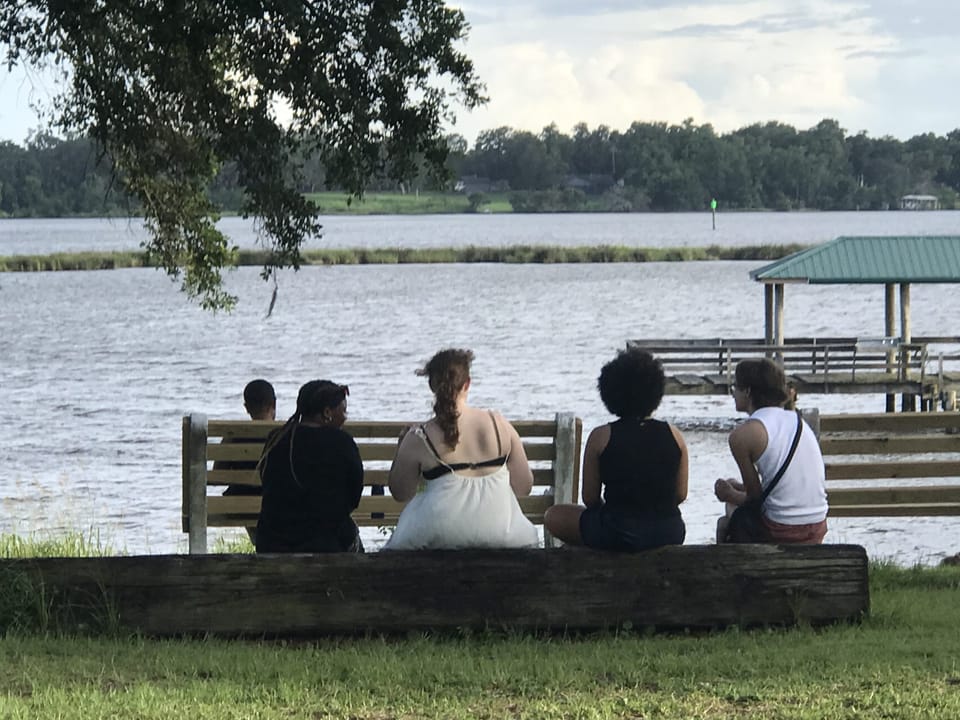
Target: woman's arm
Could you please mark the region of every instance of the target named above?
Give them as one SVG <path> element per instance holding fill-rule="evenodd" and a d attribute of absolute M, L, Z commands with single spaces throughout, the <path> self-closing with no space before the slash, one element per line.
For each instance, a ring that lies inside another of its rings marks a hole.
<path fill-rule="evenodd" d="M 599 469 L 599 457 L 609 441 L 610 435 L 610 427 L 608 423 L 594 429 L 589 435 L 584 451 L 581 495 L 583 503 L 588 507 L 601 504 L 601 483 Z"/>
<path fill-rule="evenodd" d="M 688 493 L 689 459 L 688 449 L 683 436 L 679 430 L 671 424 L 669 426 L 675 440 L 680 450 L 680 461 L 678 467 L 676 481 L 676 493 L 677 503 L 680 504 L 686 500 Z"/>
<path fill-rule="evenodd" d="M 388 484 L 391 494 L 396 500 L 403 502 L 413 497 L 416 493 L 420 480 L 421 469 L 420 454 L 420 447 L 422 443 L 416 439 L 415 435 L 409 426 L 402 434 L 398 443 L 398 447 L 388 475 Z"/>
<path fill-rule="evenodd" d="M 729 447 L 740 472 L 743 488 L 747 498 L 759 498 L 762 494 L 761 480 L 755 464 L 766 448 L 767 440 L 767 434 L 765 428 L 761 422 L 754 420 L 748 420 L 733 430 L 729 437 Z"/>
<path fill-rule="evenodd" d="M 363 483 L 364 473 L 362 459 L 357 445 L 353 438 L 345 433 L 347 436 L 347 446 L 346 450 L 347 456 L 347 480 L 350 491 L 351 508 L 355 510 L 358 506 L 363 492 Z"/>
<path fill-rule="evenodd" d="M 514 493 L 517 497 L 524 497 L 530 494 L 533 486 L 533 475 L 520 437 L 513 425 L 499 414 L 495 412 L 495 421 L 502 432 L 506 434 L 509 440 L 507 466 L 509 474 L 509 481 Z"/>

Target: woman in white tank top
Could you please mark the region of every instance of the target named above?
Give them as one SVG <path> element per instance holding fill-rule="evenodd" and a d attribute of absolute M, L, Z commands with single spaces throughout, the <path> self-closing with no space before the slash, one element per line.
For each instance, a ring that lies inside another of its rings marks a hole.
<path fill-rule="evenodd" d="M 715 482 L 715 494 L 730 510 L 753 498 L 759 498 L 788 457 L 799 423 L 803 425 L 795 452 L 780 480 L 766 498 L 763 508 L 763 521 L 768 541 L 779 543 L 820 543 L 826 533 L 827 500 L 823 459 L 816 436 L 797 413 L 783 408 L 787 398 L 785 377 L 779 366 L 767 359 L 743 360 L 737 365 L 733 393 L 737 411 L 749 413 L 749 419 L 730 432 L 729 443 L 731 452 L 740 472 L 741 479 L 721 478 Z M 718 528 L 718 538 L 722 537 L 726 518 L 721 518 Z"/>

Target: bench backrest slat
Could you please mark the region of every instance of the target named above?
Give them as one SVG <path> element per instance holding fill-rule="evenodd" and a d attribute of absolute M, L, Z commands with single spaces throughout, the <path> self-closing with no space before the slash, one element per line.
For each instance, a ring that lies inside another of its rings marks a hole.
<path fill-rule="evenodd" d="M 213 487 L 223 487 L 231 485 L 260 486 L 260 475 L 254 470 L 207 470 L 207 485 Z M 388 481 L 388 468 L 382 469 L 364 469 L 364 485 L 369 487 L 376 486 L 385 486 Z M 556 486 L 554 479 L 554 469 L 550 468 L 536 468 L 532 468 L 534 486 Z"/>
<path fill-rule="evenodd" d="M 825 463 L 827 481 L 852 480 L 929 478 L 960 477 L 960 461 L 940 460 L 920 461 L 908 460 L 860 461 L 856 462 L 837 462 L 831 461 Z"/>
<path fill-rule="evenodd" d="M 935 515 L 960 515 L 960 414 L 952 412 L 892 413 L 823 415 L 819 417 L 820 443 L 824 455 L 830 511 L 832 516 Z"/>
<path fill-rule="evenodd" d="M 894 435 L 890 434 L 867 437 L 845 437 L 825 438 L 821 440 L 821 450 L 826 455 L 866 455 L 889 454 L 945 453 L 960 452 L 960 434 L 954 435 Z"/>
<path fill-rule="evenodd" d="M 905 434 L 921 430 L 938 429 L 960 431 L 960 413 L 952 412 L 899 412 L 895 413 L 838 414 L 821 416 L 821 432 L 825 435 L 832 433 L 851 432 L 882 432 Z"/>
<path fill-rule="evenodd" d="M 256 517 L 259 513 L 261 502 L 260 496 L 209 496 L 208 501 L 208 517 L 212 520 L 211 524 L 216 526 L 216 519 L 225 519 L 225 516 L 243 516 L 247 519 Z M 372 513 L 392 517 L 398 516 L 405 505 L 388 496 L 364 496 L 361 500 L 361 505 L 354 514 L 354 519 L 360 524 L 367 526 L 377 526 L 369 520 Z M 532 495 L 518 499 L 521 508 L 528 517 L 542 517 L 547 508 L 554 503 L 551 495 Z M 381 522 L 380 525 L 394 524 Z"/>

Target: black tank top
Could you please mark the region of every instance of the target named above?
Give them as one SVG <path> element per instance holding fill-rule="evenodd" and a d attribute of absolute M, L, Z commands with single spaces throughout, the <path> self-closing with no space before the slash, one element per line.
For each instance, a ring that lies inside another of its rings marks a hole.
<path fill-rule="evenodd" d="M 599 476 L 603 489 L 604 502 L 611 510 L 618 509 L 634 513 L 653 513 L 661 516 L 679 513 L 677 498 L 677 476 L 681 453 L 668 423 L 659 420 L 624 418 L 610 424 L 611 433 L 609 441 L 599 457 Z"/>

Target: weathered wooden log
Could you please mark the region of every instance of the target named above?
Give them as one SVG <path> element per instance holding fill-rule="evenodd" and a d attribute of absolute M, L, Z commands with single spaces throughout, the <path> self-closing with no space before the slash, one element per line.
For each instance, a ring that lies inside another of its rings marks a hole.
<path fill-rule="evenodd" d="M 865 549 L 852 545 L 790 546 L 756 545 L 672 546 L 637 554 L 614 554 L 581 549 L 390 552 L 361 555 L 169 555 L 93 558 L 49 558 L 0 561 L 0 572 L 27 576 L 52 602 L 70 605 L 74 616 L 86 610 L 95 618 L 111 612 L 119 626 L 154 636 L 205 634 L 224 636 L 313 636 L 341 633 L 428 631 L 470 628 L 545 631 L 633 627 L 692 628 L 828 622 L 859 619 L 869 610 L 868 567 Z"/>

